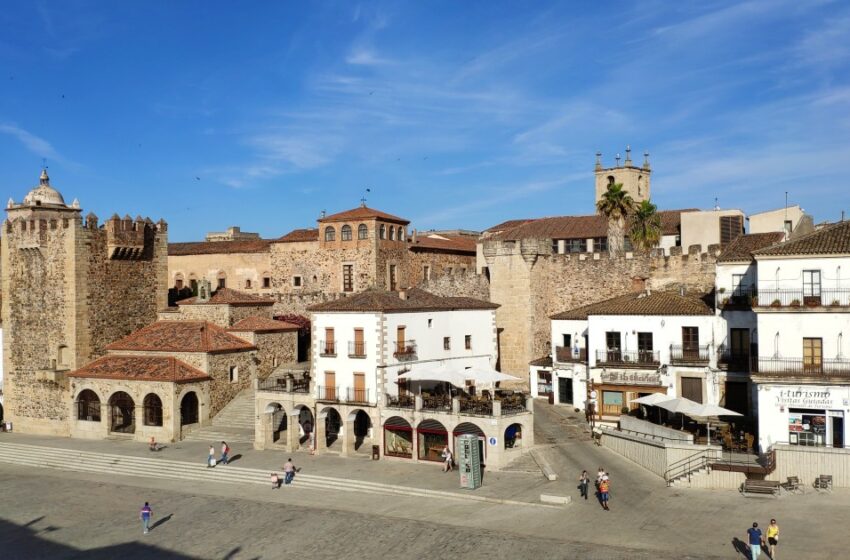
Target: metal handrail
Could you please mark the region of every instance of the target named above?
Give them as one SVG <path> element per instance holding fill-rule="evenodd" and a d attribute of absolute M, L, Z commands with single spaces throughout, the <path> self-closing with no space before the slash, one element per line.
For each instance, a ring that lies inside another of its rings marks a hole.
<path fill-rule="evenodd" d="M 795 289 L 764 289 L 759 291 L 758 298 L 758 305 L 762 307 L 799 307 L 809 306 L 820 307 L 845 307 L 850 306 L 850 288 L 833 288 L 814 290 L 810 293 L 800 287 Z"/>
<path fill-rule="evenodd" d="M 690 483 L 692 473 L 702 468 L 706 467 L 709 463 L 709 458 L 705 449 L 694 454 L 684 458 L 668 466 L 664 475 L 665 481 L 669 487 L 674 480 L 687 476 Z"/>
<path fill-rule="evenodd" d="M 320 356 L 336 356 L 336 341 L 320 341 L 320 345 L 319 350 Z"/>
<path fill-rule="evenodd" d="M 614 350 L 597 350 L 596 357 L 597 364 L 616 365 L 623 365 L 633 367 L 657 367 L 660 363 L 659 351 L 651 350 L 636 350 L 632 351 Z"/>

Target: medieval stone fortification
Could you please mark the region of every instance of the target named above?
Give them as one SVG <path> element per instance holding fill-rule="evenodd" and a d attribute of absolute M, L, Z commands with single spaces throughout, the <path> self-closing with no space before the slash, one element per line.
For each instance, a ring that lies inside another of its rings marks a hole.
<path fill-rule="evenodd" d="M 33 433 L 67 435 L 69 382 L 64 374 L 102 355 L 107 344 L 155 320 L 158 309 L 166 306 L 167 266 L 167 227 L 164 221 L 155 224 L 149 219 L 114 216 L 100 227 L 97 217 L 90 213 L 84 220 L 78 202 L 67 205 L 59 192 L 51 187 L 47 173 L 43 172 L 39 183 L 20 204 L 9 201 L 2 237 L 2 306 L 5 410 L 7 418 L 14 419 L 16 428 Z"/>

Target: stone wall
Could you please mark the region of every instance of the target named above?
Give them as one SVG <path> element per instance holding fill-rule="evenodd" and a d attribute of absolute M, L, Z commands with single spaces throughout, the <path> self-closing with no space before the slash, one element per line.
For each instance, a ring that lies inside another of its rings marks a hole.
<path fill-rule="evenodd" d="M 717 246 L 710 247 L 708 253 L 701 254 L 697 247 L 682 255 L 680 248 L 673 248 L 669 256 L 627 254 L 621 257 L 610 257 L 607 253 L 577 254 L 552 254 L 550 239 L 525 239 L 517 241 L 485 240 L 483 250 L 490 276 L 490 300 L 501 305 L 497 312 L 497 324 L 500 330 L 500 364 L 505 372 L 524 375 L 531 360 L 548 354 L 550 350 L 550 316 L 556 313 L 637 290 L 684 288 L 688 290 L 707 291 L 713 287 Z"/>
<path fill-rule="evenodd" d="M 222 409 L 240 392 L 244 389 L 252 387 L 252 380 L 257 376 L 257 368 L 255 363 L 256 351 L 215 354 L 209 354 L 207 360 L 208 368 L 206 372 L 211 376 L 210 387 L 210 407 L 209 414 L 211 418 Z M 231 383 L 229 379 L 230 369 L 233 365 L 238 367 L 238 381 Z"/>
<path fill-rule="evenodd" d="M 467 255 L 437 251 L 415 250 L 417 251 L 409 251 L 406 260 L 404 276 L 406 280 L 405 286 L 410 287 L 418 286 L 423 288 L 428 284 L 432 283 L 425 279 L 424 267 L 428 265 L 431 282 L 446 276 L 453 277 L 462 277 L 475 272 L 475 255 Z"/>
<path fill-rule="evenodd" d="M 490 301 L 490 283 L 486 276 L 475 273 L 474 268 L 469 268 L 465 273 L 455 272 L 451 274 L 432 275 L 430 279 L 421 283 L 420 288 L 437 295 L 447 297 L 469 297 L 486 301 Z"/>
<path fill-rule="evenodd" d="M 219 274 L 223 274 L 227 287 L 246 292 L 259 295 L 271 295 L 274 291 L 271 287 L 263 288 L 263 279 L 266 275 L 271 276 L 271 267 L 270 250 L 260 252 L 183 255 L 174 255 L 168 256 L 168 287 L 175 287 L 178 278 L 183 280 L 183 286 L 191 286 L 191 280 L 199 281 L 204 278 L 208 279 L 214 287 L 218 285 Z"/>
<path fill-rule="evenodd" d="M 234 331 L 233 334 L 249 342 L 257 347 L 257 356 L 258 362 L 256 371 L 259 379 L 266 379 L 276 367 L 282 364 L 293 363 L 297 361 L 298 331 L 261 332 L 257 333 L 249 331 L 244 332 Z"/>

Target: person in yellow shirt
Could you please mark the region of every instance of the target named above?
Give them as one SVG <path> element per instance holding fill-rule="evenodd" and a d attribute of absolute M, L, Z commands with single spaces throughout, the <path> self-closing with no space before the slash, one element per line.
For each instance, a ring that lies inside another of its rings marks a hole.
<path fill-rule="evenodd" d="M 770 524 L 766 531 L 767 543 L 769 547 L 769 555 L 772 560 L 776 560 L 776 547 L 778 543 L 779 528 L 775 519 L 771 519 Z"/>

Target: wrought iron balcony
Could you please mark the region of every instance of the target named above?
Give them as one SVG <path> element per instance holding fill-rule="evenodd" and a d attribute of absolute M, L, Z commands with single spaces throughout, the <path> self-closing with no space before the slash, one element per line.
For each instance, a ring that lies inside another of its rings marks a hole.
<path fill-rule="evenodd" d="M 353 388 L 349 387 L 347 390 L 347 395 L 346 402 L 351 403 L 360 403 L 367 404 L 370 402 L 369 397 L 369 390 L 365 389 Z"/>
<path fill-rule="evenodd" d="M 415 340 L 400 340 L 395 343 L 393 347 L 393 356 L 398 359 L 411 358 L 417 354 L 417 346 Z"/>
<path fill-rule="evenodd" d="M 596 365 L 605 366 L 640 368 L 656 368 L 660 365 L 659 352 L 651 350 L 624 351 L 620 350 L 598 350 L 596 354 Z"/>
<path fill-rule="evenodd" d="M 274 378 L 270 379 L 261 380 L 258 385 L 258 391 L 288 393 L 309 393 L 309 379 L 298 379 Z"/>
<path fill-rule="evenodd" d="M 758 292 L 755 286 L 740 286 L 733 289 L 728 289 L 720 286 L 716 294 L 716 303 L 717 307 L 727 309 L 750 309 L 758 300 Z"/>
<path fill-rule="evenodd" d="M 789 307 L 794 308 L 817 307 L 850 307 L 850 288 L 841 288 L 823 289 L 816 291 L 805 291 L 801 289 L 761 289 L 758 295 L 757 302 L 758 307 Z"/>
<path fill-rule="evenodd" d="M 670 359 L 672 364 L 683 365 L 704 365 L 708 364 L 710 360 L 709 353 L 709 345 L 671 345 L 670 349 L 671 355 Z"/>
<path fill-rule="evenodd" d="M 733 349 L 723 345 L 718 348 L 717 358 L 718 367 L 729 370 L 741 372 L 751 372 L 751 353 L 747 350 Z"/>
<path fill-rule="evenodd" d="M 493 416 L 493 404 L 491 400 L 482 399 L 462 398 L 459 403 L 459 410 L 461 414 L 488 416 Z"/>
<path fill-rule="evenodd" d="M 390 408 L 413 409 L 415 408 L 415 397 L 412 395 L 400 395 L 396 396 L 392 395 L 386 395 L 386 406 Z"/>
<path fill-rule="evenodd" d="M 348 356 L 351 358 L 366 358 L 365 342 L 350 341 L 348 344 Z"/>
<path fill-rule="evenodd" d="M 826 359 L 816 360 L 809 358 L 766 358 L 760 357 L 757 361 L 753 359 L 753 365 L 757 365 L 757 372 L 761 375 L 773 375 L 782 376 L 786 375 L 809 376 L 818 376 L 827 377 L 831 376 L 844 377 L 850 377 L 850 359 Z"/>
<path fill-rule="evenodd" d="M 335 402 L 339 401 L 339 386 L 317 386 L 317 401 Z"/>
<path fill-rule="evenodd" d="M 587 363 L 587 348 L 579 348 L 577 353 L 576 349 L 563 346 L 556 346 L 555 351 L 555 361 L 561 363 Z"/>
<path fill-rule="evenodd" d="M 423 396 L 422 405 L 422 410 L 437 410 L 450 411 L 452 408 L 452 401 L 451 397 L 447 395 L 438 396 Z"/>
<path fill-rule="evenodd" d="M 336 341 L 320 341 L 320 356 L 325 357 L 336 357 Z"/>

